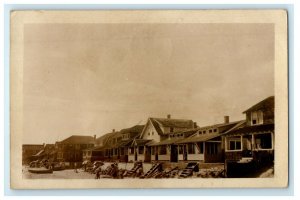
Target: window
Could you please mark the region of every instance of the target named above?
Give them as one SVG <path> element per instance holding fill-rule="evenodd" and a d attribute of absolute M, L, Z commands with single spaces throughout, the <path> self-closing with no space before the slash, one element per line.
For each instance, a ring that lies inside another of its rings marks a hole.
<path fill-rule="evenodd" d="M 114 149 L 114 155 L 118 155 L 118 149 Z"/>
<path fill-rule="evenodd" d="M 199 134 L 202 134 L 202 131 L 199 131 Z"/>
<path fill-rule="evenodd" d="M 183 152 L 184 146 L 180 145 L 179 148 L 179 154 L 183 154 Z"/>
<path fill-rule="evenodd" d="M 214 132 L 217 132 L 217 129 L 214 129 Z"/>
<path fill-rule="evenodd" d="M 218 143 L 208 143 L 208 149 L 207 147 L 208 152 L 207 153 L 212 155 L 213 154 L 217 154 L 218 152 Z"/>
<path fill-rule="evenodd" d="M 148 136 L 150 136 L 150 132 L 149 131 Z"/>
<path fill-rule="evenodd" d="M 267 134 L 259 134 L 254 136 L 255 138 L 255 148 L 258 149 L 272 149 L 272 140 L 271 133 Z"/>
<path fill-rule="evenodd" d="M 206 129 L 205 131 L 204 129 L 203 134 L 206 133 Z"/>
<path fill-rule="evenodd" d="M 163 146 L 159 146 L 159 154 L 162 155 L 166 155 L 167 153 L 167 148 L 164 144 Z"/>
<path fill-rule="evenodd" d="M 212 133 L 212 129 L 211 130 L 210 128 L 209 133 Z"/>
<path fill-rule="evenodd" d="M 261 111 L 255 111 L 251 113 L 251 125 L 254 125 L 263 124 L 263 112 Z"/>
<path fill-rule="evenodd" d="M 191 143 L 189 144 L 188 145 L 188 153 L 191 154 L 195 154 L 195 144 Z"/>
<path fill-rule="evenodd" d="M 241 141 L 239 140 L 230 140 L 229 143 L 229 150 L 241 150 Z"/>
<path fill-rule="evenodd" d="M 154 135 L 154 132 L 152 130 L 152 135 Z"/>
<path fill-rule="evenodd" d="M 151 147 L 151 154 L 154 155 L 155 155 L 155 147 Z"/>
<path fill-rule="evenodd" d="M 174 128 L 172 127 L 170 127 L 170 132 L 174 132 Z"/>
<path fill-rule="evenodd" d="M 138 152 L 139 154 L 143 154 L 144 152 L 144 146 L 139 146 L 138 148 Z"/>
<path fill-rule="evenodd" d="M 130 154 L 134 154 L 134 147 L 130 147 Z"/>
<path fill-rule="evenodd" d="M 203 154 L 204 152 L 204 146 L 203 142 L 199 142 L 201 143 L 197 143 L 199 148 L 198 154 L 199 152 L 199 154 Z"/>
<path fill-rule="evenodd" d="M 120 155 L 124 155 L 124 148 L 121 148 L 120 151 Z"/>

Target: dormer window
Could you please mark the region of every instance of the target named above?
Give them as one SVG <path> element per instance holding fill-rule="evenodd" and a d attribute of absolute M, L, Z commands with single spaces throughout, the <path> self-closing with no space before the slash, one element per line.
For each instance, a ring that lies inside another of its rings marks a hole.
<path fill-rule="evenodd" d="M 212 133 L 212 129 L 211 130 L 210 128 L 209 133 Z"/>
<path fill-rule="evenodd" d="M 263 112 L 261 111 L 255 111 L 251 113 L 251 125 L 256 125 L 263 124 Z"/>

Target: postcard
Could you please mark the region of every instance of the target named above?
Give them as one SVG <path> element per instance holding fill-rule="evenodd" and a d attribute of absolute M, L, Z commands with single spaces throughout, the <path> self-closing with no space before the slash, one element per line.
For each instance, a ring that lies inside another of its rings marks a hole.
<path fill-rule="evenodd" d="M 10 56 L 10 136 L 11 144 L 10 165 L 11 189 L 58 189 L 116 188 L 275 188 L 288 186 L 288 87 L 287 12 L 283 10 L 153 10 L 49 11 L 11 11 Z"/>

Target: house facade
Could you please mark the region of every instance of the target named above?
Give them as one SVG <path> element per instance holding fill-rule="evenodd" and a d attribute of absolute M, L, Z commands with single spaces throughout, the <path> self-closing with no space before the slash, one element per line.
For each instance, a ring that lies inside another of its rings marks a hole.
<path fill-rule="evenodd" d="M 249 163 L 253 161 L 259 163 L 268 162 L 272 162 L 274 159 L 274 143 L 275 139 L 274 124 L 274 95 L 265 99 L 251 107 L 243 112 L 246 116 L 246 123 L 242 126 L 238 128 L 227 133 L 225 137 L 225 158 L 227 162 L 244 163 Z"/>
<path fill-rule="evenodd" d="M 196 132 L 192 136 L 177 142 L 179 150 L 179 161 L 198 161 L 208 163 L 224 162 L 224 134 L 230 130 L 234 129 L 241 124 L 246 123 L 243 121 L 229 122 L 229 117 L 225 115 L 224 119 L 224 123 L 212 125 L 211 126 L 199 127 Z"/>
<path fill-rule="evenodd" d="M 172 160 L 171 152 L 177 152 L 177 147 L 168 142 L 169 140 L 177 138 L 187 136 L 183 132 L 195 128 L 195 124 L 192 120 L 178 119 L 171 119 L 171 115 L 168 115 L 167 118 L 149 118 L 140 136 L 134 140 L 128 150 L 129 154 L 128 159 L 130 161 L 141 161 L 145 162 L 156 161 L 168 161 Z"/>
<path fill-rule="evenodd" d="M 64 140 L 56 143 L 57 147 L 56 146 L 57 152 L 57 160 L 59 161 L 63 161 L 67 163 L 72 167 L 75 163 L 79 163 L 81 164 L 83 160 L 83 151 L 86 149 L 94 147 L 96 138 L 91 136 L 73 135 Z"/>
<path fill-rule="evenodd" d="M 128 150 L 134 138 L 138 137 L 143 129 L 144 125 L 138 125 L 118 131 L 113 130 L 111 133 L 108 133 L 96 139 L 96 145 L 94 148 L 86 149 L 84 152 L 83 156 L 83 160 L 87 160 L 94 161 L 98 160 L 107 161 L 113 161 L 128 162 Z"/>
<path fill-rule="evenodd" d="M 35 155 L 44 149 L 44 144 L 23 144 L 22 147 L 22 164 L 27 164 L 35 159 L 31 156 Z"/>

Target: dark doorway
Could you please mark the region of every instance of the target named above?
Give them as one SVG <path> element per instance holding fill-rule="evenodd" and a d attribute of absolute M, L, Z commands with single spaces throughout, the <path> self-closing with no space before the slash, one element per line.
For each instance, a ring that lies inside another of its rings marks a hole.
<path fill-rule="evenodd" d="M 171 145 L 171 162 L 178 162 L 178 149 L 177 145 Z"/>

